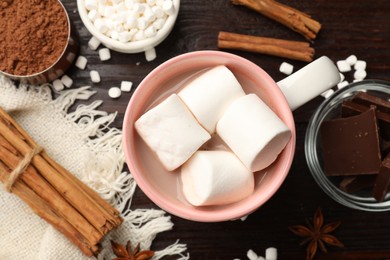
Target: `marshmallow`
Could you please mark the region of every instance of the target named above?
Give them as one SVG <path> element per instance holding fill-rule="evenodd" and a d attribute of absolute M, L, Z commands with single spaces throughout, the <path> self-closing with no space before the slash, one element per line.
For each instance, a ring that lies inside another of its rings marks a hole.
<path fill-rule="evenodd" d="M 183 101 L 194 115 L 202 126 L 211 134 L 215 132 L 215 128 L 218 121 L 224 112 L 234 100 L 245 95 L 245 94 L 240 84 L 231 71 L 226 66 L 221 65 L 213 68 L 201 74 L 189 82 L 178 94 L 178 95 Z"/>
<path fill-rule="evenodd" d="M 355 64 L 357 61 L 357 57 L 354 55 L 350 55 L 346 60 L 347 63 L 351 66 L 355 65 Z"/>
<path fill-rule="evenodd" d="M 93 10 L 97 9 L 98 5 L 98 4 L 97 0 L 85 0 L 85 8 L 88 10 Z"/>
<path fill-rule="evenodd" d="M 147 61 L 151 61 L 155 59 L 157 57 L 155 48 L 151 48 L 145 51 L 145 57 Z"/>
<path fill-rule="evenodd" d="M 120 97 L 121 95 L 121 89 L 117 87 L 111 87 L 108 91 L 108 93 L 109 97 L 115 99 Z"/>
<path fill-rule="evenodd" d="M 94 9 L 88 12 L 88 17 L 93 23 L 96 19 L 100 18 L 100 15 L 96 9 Z"/>
<path fill-rule="evenodd" d="M 340 73 L 339 72 L 340 78 L 340 82 L 344 81 L 345 77 L 344 74 Z"/>
<path fill-rule="evenodd" d="M 90 40 L 88 42 L 88 47 L 92 50 L 96 50 L 98 48 L 101 43 L 95 36 L 92 36 Z"/>
<path fill-rule="evenodd" d="M 367 65 L 366 62 L 367 61 L 359 60 L 357 61 L 356 62 L 354 66 L 354 69 L 357 70 L 365 70 Z"/>
<path fill-rule="evenodd" d="M 181 178 L 183 186 L 183 193 L 188 202 L 195 206 L 216 205 L 224 205 L 238 201 L 252 194 L 254 190 L 254 175 L 242 163 L 234 154 L 228 151 L 198 151 L 181 167 Z"/>
<path fill-rule="evenodd" d="M 165 0 L 162 6 L 163 11 L 168 15 L 173 15 L 175 11 L 175 9 L 172 1 L 170 0 Z"/>
<path fill-rule="evenodd" d="M 342 72 L 346 72 L 351 71 L 351 67 L 349 63 L 345 60 L 339 60 L 338 62 L 337 60 L 337 64 L 336 62 L 339 71 Z"/>
<path fill-rule="evenodd" d="M 337 84 L 337 88 L 340 89 L 345 87 L 349 84 L 348 81 L 343 81 Z"/>
<path fill-rule="evenodd" d="M 277 260 L 277 249 L 274 247 L 270 247 L 265 250 L 265 259 L 268 260 Z"/>
<path fill-rule="evenodd" d="M 251 249 L 250 248 L 247 252 L 247 256 L 249 260 L 256 260 L 258 259 L 258 255 Z"/>
<path fill-rule="evenodd" d="M 73 81 L 69 76 L 65 75 L 64 74 L 61 78 L 61 80 L 64 86 L 67 86 L 65 87 L 70 88 L 72 86 L 73 82 Z"/>
<path fill-rule="evenodd" d="M 130 81 L 122 81 L 121 83 L 120 90 L 124 92 L 130 92 L 132 88 L 133 83 Z"/>
<path fill-rule="evenodd" d="M 286 62 L 283 62 L 280 66 L 279 71 L 287 75 L 290 75 L 293 71 L 293 67 L 294 69 L 293 65 L 290 64 Z"/>
<path fill-rule="evenodd" d="M 173 94 L 162 102 L 142 115 L 135 123 L 135 127 L 138 133 L 148 146 L 154 151 L 161 162 L 168 171 L 172 171 L 179 167 L 190 158 L 195 151 L 202 145 L 211 138 L 208 132 L 201 127 L 176 94 Z"/>
<path fill-rule="evenodd" d="M 355 71 L 354 75 L 354 79 L 359 80 L 364 80 L 362 79 L 366 78 L 367 74 L 365 70 L 361 69 L 359 69 Z"/>
<path fill-rule="evenodd" d="M 101 61 L 106 61 L 110 59 L 111 57 L 110 50 L 107 48 L 103 48 L 99 50 L 99 57 Z"/>
<path fill-rule="evenodd" d="M 321 96 L 323 96 L 325 98 L 329 98 L 335 91 L 332 89 L 330 89 L 326 91 L 321 94 Z"/>
<path fill-rule="evenodd" d="M 87 62 L 87 58 L 83 56 L 78 56 L 78 57 L 75 63 L 75 66 L 79 68 L 80 69 L 84 70 L 86 68 Z"/>
<path fill-rule="evenodd" d="M 94 21 L 94 25 L 98 31 L 102 33 L 106 33 L 109 29 L 109 27 L 107 23 L 104 19 L 100 18 L 99 18 Z"/>
<path fill-rule="evenodd" d="M 217 125 L 217 133 L 245 165 L 253 172 L 261 170 L 265 168 L 275 161 L 278 155 L 286 145 L 290 139 L 291 135 L 291 131 L 281 119 L 255 94 L 249 94 L 238 99 L 233 102 L 224 113 Z"/>
<path fill-rule="evenodd" d="M 53 87 L 56 91 L 60 91 L 64 89 L 64 86 L 61 80 L 59 79 L 57 79 L 52 82 L 53 86 Z"/>
<path fill-rule="evenodd" d="M 93 70 L 91 70 L 90 73 L 91 81 L 94 83 L 99 83 L 101 79 L 100 80 L 100 76 L 98 72 L 99 71 Z"/>

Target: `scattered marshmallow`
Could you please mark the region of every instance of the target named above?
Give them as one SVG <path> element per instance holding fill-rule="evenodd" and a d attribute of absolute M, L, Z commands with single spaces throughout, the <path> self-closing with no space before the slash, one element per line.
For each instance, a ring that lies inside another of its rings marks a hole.
<path fill-rule="evenodd" d="M 355 65 L 357 61 L 357 57 L 354 55 L 350 55 L 346 60 L 346 61 L 350 66 L 354 66 Z"/>
<path fill-rule="evenodd" d="M 82 70 L 84 70 L 86 68 L 87 62 L 87 58 L 83 56 L 78 56 L 78 57 L 75 63 L 75 66 Z"/>
<path fill-rule="evenodd" d="M 367 61 L 360 60 L 356 61 L 356 62 L 354 66 L 354 69 L 357 70 L 366 70 L 366 66 L 367 66 L 366 62 Z"/>
<path fill-rule="evenodd" d="M 111 57 L 110 50 L 107 48 L 101 48 L 99 51 L 99 57 L 101 61 L 106 61 L 110 59 Z"/>
<path fill-rule="evenodd" d="M 155 59 L 157 57 L 155 48 L 151 48 L 145 51 L 145 57 L 147 61 L 151 61 Z"/>
<path fill-rule="evenodd" d="M 345 77 L 344 74 L 340 73 L 339 72 L 340 76 L 340 82 L 344 81 Z"/>
<path fill-rule="evenodd" d="M 338 62 L 336 63 L 339 70 L 339 71 L 343 73 L 343 72 L 347 72 L 351 71 L 351 67 L 349 63 L 345 60 L 338 60 L 340 61 L 336 61 Z"/>
<path fill-rule="evenodd" d="M 277 260 L 277 249 L 274 247 L 270 247 L 265 250 L 265 259 L 268 260 Z"/>
<path fill-rule="evenodd" d="M 343 81 L 337 84 L 337 88 L 340 89 L 345 87 L 349 84 L 348 81 Z"/>
<path fill-rule="evenodd" d="M 251 249 L 249 249 L 247 253 L 247 256 L 249 260 L 256 260 L 258 259 L 258 255 Z"/>
<path fill-rule="evenodd" d="M 109 98 L 110 97 L 114 99 L 119 98 L 121 95 L 121 89 L 117 87 L 111 87 L 108 91 Z"/>
<path fill-rule="evenodd" d="M 250 215 L 246 215 L 240 218 L 241 221 L 245 221 L 248 217 Z"/>
<path fill-rule="evenodd" d="M 325 98 L 329 98 L 335 91 L 332 89 L 330 89 L 326 91 L 321 94 L 321 96 L 323 96 Z"/>
<path fill-rule="evenodd" d="M 57 91 L 60 91 L 64 89 L 64 86 L 61 80 L 59 79 L 55 79 L 57 80 L 54 80 L 52 84 L 53 84 L 53 88 Z"/>
<path fill-rule="evenodd" d="M 286 62 L 283 62 L 280 66 L 279 71 L 287 75 L 290 75 L 293 71 L 293 67 L 294 69 L 293 65 L 290 64 Z"/>
<path fill-rule="evenodd" d="M 92 36 L 90 40 L 88 42 L 88 47 L 92 50 L 97 50 L 97 49 L 101 43 L 95 36 Z"/>
<path fill-rule="evenodd" d="M 362 80 L 366 78 L 367 74 L 365 70 L 361 69 L 357 69 L 354 74 L 354 79 L 357 80 Z"/>
<path fill-rule="evenodd" d="M 123 81 L 122 80 L 121 85 L 120 87 L 121 91 L 126 92 L 130 92 L 132 88 L 133 83 L 130 81 Z"/>
<path fill-rule="evenodd" d="M 99 83 L 101 81 L 100 77 L 100 73 L 99 75 L 98 71 L 94 70 L 91 70 L 90 73 L 91 81 L 94 83 Z"/>
<path fill-rule="evenodd" d="M 73 82 L 73 81 L 69 76 L 65 75 L 64 74 L 61 78 L 61 82 L 64 83 L 62 84 L 68 88 L 70 88 L 72 86 Z"/>

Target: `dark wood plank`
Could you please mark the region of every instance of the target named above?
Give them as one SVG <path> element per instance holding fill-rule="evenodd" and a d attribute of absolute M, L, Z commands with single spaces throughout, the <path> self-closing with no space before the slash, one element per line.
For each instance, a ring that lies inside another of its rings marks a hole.
<path fill-rule="evenodd" d="M 221 223 L 198 223 L 171 216 L 175 225 L 173 230 L 159 234 L 152 247 L 158 249 L 170 244 L 178 239 L 187 245 L 192 259 L 230 259 L 237 258 L 246 259 L 246 250 L 251 249 L 261 255 L 268 246 L 278 247 L 279 259 L 305 259 L 305 248 L 299 246 L 300 240 L 291 233 L 287 227 L 294 224 L 304 224 L 304 218 L 311 218 L 317 207 L 322 207 L 326 221 L 341 220 L 342 224 L 334 234 L 346 245 L 344 249 L 328 247 L 330 254 L 318 253 L 318 259 L 382 259 L 389 258 L 390 224 L 390 212 L 380 213 L 371 213 L 348 209 L 329 198 L 318 186 L 313 179 L 307 166 L 304 154 L 304 137 L 309 119 L 323 99 L 318 97 L 294 112 L 297 131 L 297 144 L 295 158 L 287 179 L 275 196 L 261 208 L 249 216 L 246 221 L 233 221 Z M 243 7 L 231 5 L 228 0 L 202 0 L 196 1 L 182 0 L 177 22 L 172 32 L 166 40 L 157 47 L 157 59 L 151 62 L 146 62 L 143 54 L 125 54 L 112 52 L 112 60 L 105 62 L 100 62 L 97 51 L 91 51 L 86 44 L 91 36 L 82 23 L 77 12 L 76 0 L 63 0 L 78 34 L 81 45 L 80 53 L 88 58 L 88 70 L 96 69 L 101 73 L 102 82 L 98 84 L 91 84 L 88 72 L 72 68 L 67 72 L 74 80 L 74 88 L 90 84 L 97 93 L 91 100 L 104 99 L 101 109 L 110 112 L 118 112 L 118 117 L 114 125 L 120 128 L 122 124 L 123 114 L 132 93 L 127 93 L 116 100 L 110 99 L 107 94 L 108 87 L 118 86 L 122 80 L 132 80 L 135 88 L 149 72 L 166 60 L 180 54 L 197 50 L 217 50 L 217 35 L 220 30 L 294 40 L 304 40 L 302 36 L 254 12 Z M 363 1 L 312 0 L 290 1 L 283 0 L 282 2 L 309 14 L 324 26 L 312 45 L 316 51 L 316 57 L 326 55 L 335 61 L 345 58 L 352 54 L 366 61 L 368 77 L 374 79 L 390 80 L 390 1 L 383 0 Z M 279 66 L 285 59 L 237 51 L 229 51 L 251 60 L 263 68 L 277 81 L 285 76 L 278 71 Z M 138 189 L 132 207 L 157 207 Z M 298 69 L 306 63 L 293 61 L 288 61 Z M 352 74 L 346 75 L 351 80 Z"/>

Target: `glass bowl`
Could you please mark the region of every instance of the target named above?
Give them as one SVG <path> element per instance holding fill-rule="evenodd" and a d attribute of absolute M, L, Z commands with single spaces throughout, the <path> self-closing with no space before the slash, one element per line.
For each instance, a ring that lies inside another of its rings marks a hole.
<path fill-rule="evenodd" d="M 382 98 L 390 99 L 390 83 L 385 81 L 377 80 L 365 80 L 353 83 L 342 89 L 337 91 L 320 105 L 310 120 L 306 133 L 305 140 L 305 154 L 307 163 L 312 175 L 317 183 L 327 195 L 339 203 L 350 208 L 366 211 L 372 211 L 377 212 L 390 210 L 390 194 L 388 193 L 382 202 L 376 201 L 372 194 L 372 189 L 363 190 L 353 193 L 349 193 L 345 192 L 338 187 L 340 180 L 334 176 L 330 177 L 326 176 L 323 169 L 322 153 L 320 135 L 320 128 L 323 121 L 339 117 L 341 117 L 341 105 L 343 101 L 349 99 L 360 90 Z"/>

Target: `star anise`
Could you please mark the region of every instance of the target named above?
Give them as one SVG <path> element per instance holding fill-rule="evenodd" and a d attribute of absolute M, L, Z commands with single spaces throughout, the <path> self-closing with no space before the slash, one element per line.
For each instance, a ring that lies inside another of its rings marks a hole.
<path fill-rule="evenodd" d="M 122 245 L 111 240 L 111 244 L 114 254 L 118 257 L 113 259 L 114 260 L 147 260 L 154 256 L 154 252 L 150 250 L 142 250 L 141 252 L 140 247 L 138 242 L 137 246 L 133 249 L 132 249 L 130 240 L 127 242 L 126 247 Z"/>
<path fill-rule="evenodd" d="M 324 225 L 323 215 L 321 210 L 322 209 L 318 208 L 314 215 L 313 224 L 311 224 L 306 218 L 307 226 L 299 225 L 290 226 L 289 229 L 296 235 L 305 238 L 300 245 L 308 244 L 306 252 L 306 259 L 309 260 L 313 259 L 319 247 L 322 251 L 326 253 L 327 251 L 325 244 L 334 246 L 339 247 L 344 247 L 343 243 L 338 240 L 335 236 L 329 234 L 340 226 L 341 222 L 339 221 L 332 222 Z"/>

